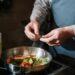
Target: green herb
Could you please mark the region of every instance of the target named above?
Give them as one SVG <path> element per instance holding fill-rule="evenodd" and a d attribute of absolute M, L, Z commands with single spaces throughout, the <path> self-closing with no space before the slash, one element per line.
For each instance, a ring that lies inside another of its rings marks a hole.
<path fill-rule="evenodd" d="M 31 57 L 29 60 L 29 64 L 33 64 L 33 59 Z"/>

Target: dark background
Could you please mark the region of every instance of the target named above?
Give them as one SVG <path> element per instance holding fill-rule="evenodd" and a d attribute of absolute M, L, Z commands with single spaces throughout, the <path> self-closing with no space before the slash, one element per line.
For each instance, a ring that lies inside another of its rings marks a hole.
<path fill-rule="evenodd" d="M 32 43 L 32 41 L 27 38 L 24 33 L 24 27 L 27 23 L 27 22 L 29 19 L 33 6 L 34 0 L 5 0 L 5 2 L 1 5 L 0 6 L 0 32 L 2 32 L 2 45 L 3 49 L 7 49 L 13 47 L 23 45 L 31 45 L 31 44 L 27 42 L 30 42 Z"/>

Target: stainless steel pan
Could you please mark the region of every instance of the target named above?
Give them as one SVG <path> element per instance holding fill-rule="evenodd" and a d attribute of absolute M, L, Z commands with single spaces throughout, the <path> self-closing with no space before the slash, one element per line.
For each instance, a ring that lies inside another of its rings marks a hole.
<path fill-rule="evenodd" d="M 34 47 L 24 46 L 20 46 L 22 47 L 17 47 L 6 50 L 6 57 L 5 62 L 8 69 L 13 73 L 17 74 L 23 72 L 27 73 L 30 72 L 36 71 L 40 71 L 44 69 L 48 66 L 52 59 L 52 58 L 51 54 L 47 51 L 39 47 Z M 16 55 L 23 55 L 24 57 L 30 55 L 34 55 L 38 58 L 47 58 L 48 60 L 48 62 L 41 67 L 35 67 L 31 69 L 25 68 L 20 67 L 11 63 L 7 64 L 9 63 L 6 62 L 9 57 L 11 58 L 12 56 L 12 58 Z"/>

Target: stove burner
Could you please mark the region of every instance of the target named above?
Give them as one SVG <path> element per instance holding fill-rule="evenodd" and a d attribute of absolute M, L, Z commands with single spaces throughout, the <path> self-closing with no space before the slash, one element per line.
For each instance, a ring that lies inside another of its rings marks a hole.
<path fill-rule="evenodd" d="M 48 74 L 52 75 L 56 75 L 54 74 L 59 71 L 64 69 L 65 67 L 66 69 L 66 66 L 55 61 L 52 61 L 47 68 L 39 72 L 34 72 L 30 74 L 33 75 L 50 75 Z"/>
<path fill-rule="evenodd" d="M 52 61 L 47 68 L 41 71 L 37 72 L 32 72 L 28 74 L 27 72 L 27 74 L 23 74 L 23 72 L 22 72 L 18 74 L 17 74 L 10 72 L 10 71 L 7 67 L 7 69 L 3 66 L 6 66 L 2 63 L 4 62 L 0 62 L 0 67 L 3 67 L 1 68 L 0 69 L 0 73 L 2 73 L 2 75 L 50 75 L 48 74 L 53 75 L 55 75 L 56 72 L 58 72 L 63 69 L 67 67 L 66 66 L 55 61 Z"/>

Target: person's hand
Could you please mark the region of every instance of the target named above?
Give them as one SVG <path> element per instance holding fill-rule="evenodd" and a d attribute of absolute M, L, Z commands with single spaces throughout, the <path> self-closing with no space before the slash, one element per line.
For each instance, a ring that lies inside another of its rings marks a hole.
<path fill-rule="evenodd" d="M 70 27 L 65 27 L 61 28 L 58 28 L 53 30 L 47 34 L 42 36 L 42 38 L 40 38 L 40 41 L 42 41 L 46 43 L 51 46 L 56 46 L 57 44 L 57 46 L 61 44 L 68 38 L 72 37 L 73 33 L 73 29 Z"/>
<path fill-rule="evenodd" d="M 32 21 L 25 26 L 25 31 L 24 31 L 26 35 L 29 39 L 34 40 L 34 41 L 39 40 L 40 37 L 39 32 L 39 23 L 35 21 Z"/>

